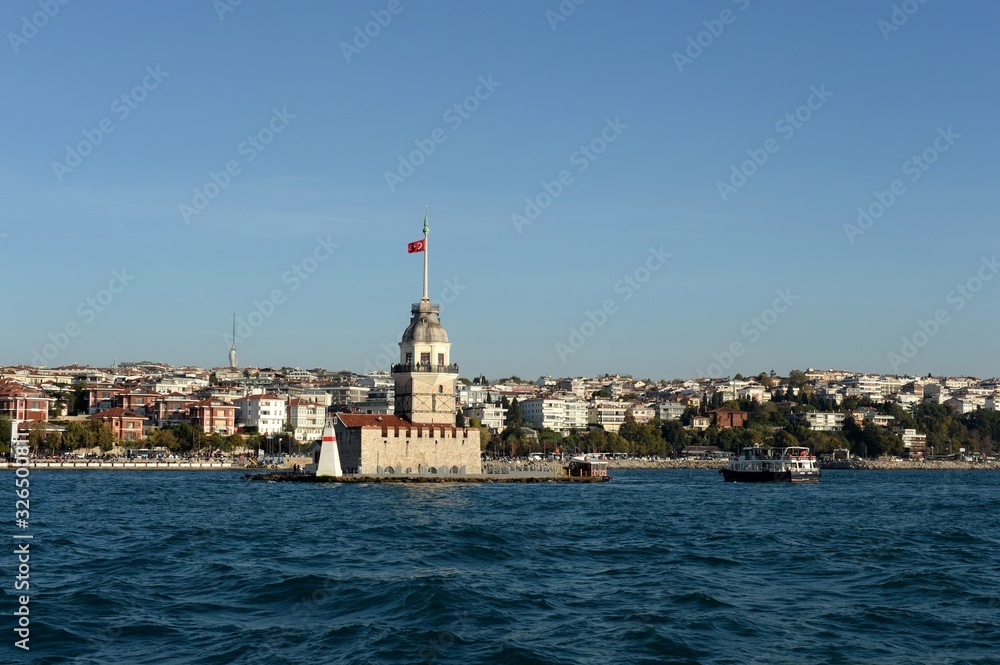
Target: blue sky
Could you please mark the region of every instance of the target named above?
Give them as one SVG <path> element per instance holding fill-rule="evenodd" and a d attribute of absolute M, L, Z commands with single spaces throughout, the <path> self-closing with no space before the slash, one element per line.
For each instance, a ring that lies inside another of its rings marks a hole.
<path fill-rule="evenodd" d="M 237 343 L 241 364 L 362 370 L 384 365 L 386 349 L 393 352 L 421 289 L 421 255 L 406 255 L 406 244 L 420 237 L 425 204 L 430 206 L 431 289 L 464 375 L 569 375 L 623 372 L 654 379 L 825 366 L 879 372 L 999 375 L 995 350 L 1000 283 L 995 277 L 998 132 L 996 128 L 999 6 L 988 2 L 943 3 L 893 2 L 563 2 L 550 1 L 296 3 L 208 1 L 58 3 L 12 0 L 0 7 L 3 132 L 0 137 L 0 250 L 7 277 L 1 363 L 30 362 L 41 355 L 51 365 L 149 359 L 209 366 L 226 363 L 233 311 L 252 331 Z M 884 205 L 883 214 L 859 226 L 857 209 Z M 527 199 L 544 205 L 526 225 Z M 924 151 L 934 164 L 913 164 Z"/>

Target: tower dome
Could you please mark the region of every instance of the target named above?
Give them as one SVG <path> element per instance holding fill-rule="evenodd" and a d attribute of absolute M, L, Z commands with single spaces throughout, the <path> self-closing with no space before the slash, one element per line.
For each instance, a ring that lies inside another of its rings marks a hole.
<path fill-rule="evenodd" d="M 413 305 L 411 322 L 404 332 L 401 341 L 405 343 L 445 343 L 449 342 L 447 334 L 440 321 L 439 316 L 440 306 L 426 301 L 422 301 Z"/>

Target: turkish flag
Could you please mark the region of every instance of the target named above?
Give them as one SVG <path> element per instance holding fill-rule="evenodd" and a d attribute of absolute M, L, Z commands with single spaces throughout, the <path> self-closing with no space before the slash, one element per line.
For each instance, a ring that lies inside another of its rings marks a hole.
<path fill-rule="evenodd" d="M 422 239 L 408 244 L 407 249 L 408 253 L 414 253 L 421 252 L 425 251 L 426 247 L 426 240 Z"/>

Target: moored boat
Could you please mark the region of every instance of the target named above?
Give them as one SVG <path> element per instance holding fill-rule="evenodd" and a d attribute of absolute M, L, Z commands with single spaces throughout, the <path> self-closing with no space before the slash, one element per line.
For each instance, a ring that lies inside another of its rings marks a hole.
<path fill-rule="evenodd" d="M 610 481 L 611 477 L 608 473 L 608 462 L 585 456 L 580 457 L 572 457 L 565 469 L 570 477 L 599 477 L 605 481 Z"/>
<path fill-rule="evenodd" d="M 817 482 L 821 475 L 817 460 L 807 447 L 792 446 L 782 449 L 776 449 L 768 447 L 753 447 L 744 449 L 736 459 L 731 460 L 728 466 L 719 470 L 726 482 Z"/>

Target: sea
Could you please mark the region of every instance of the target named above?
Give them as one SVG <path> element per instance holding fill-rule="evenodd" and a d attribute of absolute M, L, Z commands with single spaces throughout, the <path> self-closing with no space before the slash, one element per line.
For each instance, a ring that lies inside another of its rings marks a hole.
<path fill-rule="evenodd" d="M 985 471 L 826 471 L 818 484 L 736 484 L 709 470 L 615 470 L 613 482 L 597 484 L 308 484 L 246 481 L 238 471 L 31 471 L 30 525 L 24 532 L 14 526 L 14 473 L 0 472 L 10 520 L 2 567 L 4 602 L 0 663 L 254 664 L 383 663 L 637 664 L 656 663 L 1000 663 L 1000 473 Z M 16 619 L 14 533 L 30 533 L 30 651 L 14 647 Z"/>

